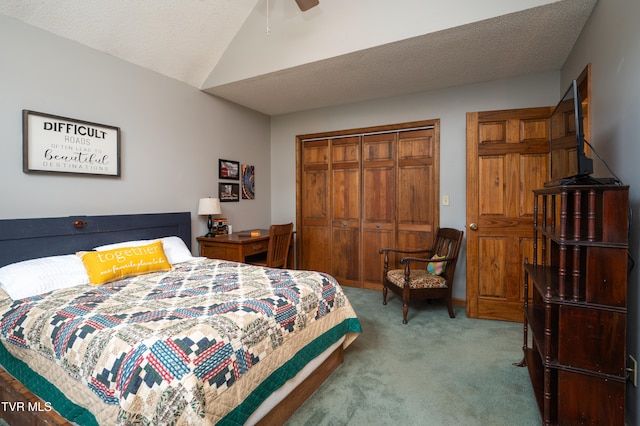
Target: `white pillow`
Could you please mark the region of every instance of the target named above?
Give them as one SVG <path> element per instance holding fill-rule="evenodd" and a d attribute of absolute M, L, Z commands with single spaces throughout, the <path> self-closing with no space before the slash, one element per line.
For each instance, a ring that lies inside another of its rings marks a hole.
<path fill-rule="evenodd" d="M 81 259 L 76 254 L 55 256 L 33 259 L 12 264 L 0 268 L 0 287 L 14 300 L 45 293 L 55 290 L 89 283 L 88 275 Z"/>
<path fill-rule="evenodd" d="M 180 237 L 174 236 L 166 237 L 159 239 L 163 245 L 163 249 L 168 260 L 171 265 L 182 262 L 194 260 L 194 258 L 184 242 Z M 158 241 L 158 239 L 154 240 L 136 240 L 99 246 L 93 249 L 97 251 L 102 251 L 125 247 L 132 247 L 150 244 L 151 242 Z"/>

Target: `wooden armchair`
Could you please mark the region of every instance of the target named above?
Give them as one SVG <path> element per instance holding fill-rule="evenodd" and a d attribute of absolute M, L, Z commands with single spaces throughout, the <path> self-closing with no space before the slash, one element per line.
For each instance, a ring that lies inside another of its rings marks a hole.
<path fill-rule="evenodd" d="M 447 301 L 449 316 L 455 318 L 452 303 L 452 291 L 455 269 L 464 232 L 451 228 L 438 228 L 434 244 L 431 249 L 415 250 L 406 250 L 390 248 L 381 248 L 378 253 L 384 254 L 383 290 L 383 304 L 386 305 L 388 290 L 402 296 L 403 304 L 403 324 L 407 323 L 408 304 L 410 300 L 443 299 Z M 397 253 L 423 257 L 402 257 L 399 264 L 404 265 L 403 269 L 389 269 L 389 253 Z"/>
<path fill-rule="evenodd" d="M 288 258 L 290 244 L 293 231 L 293 223 L 287 223 L 289 224 L 271 225 L 269 231 L 269 240 L 266 259 L 263 261 L 251 262 L 252 264 L 274 268 L 281 268 L 286 267 Z"/>

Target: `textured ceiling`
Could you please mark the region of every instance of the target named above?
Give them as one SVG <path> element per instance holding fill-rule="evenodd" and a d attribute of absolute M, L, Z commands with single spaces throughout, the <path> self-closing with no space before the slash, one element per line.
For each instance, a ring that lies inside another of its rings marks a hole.
<path fill-rule="evenodd" d="M 541 6 L 358 51 L 212 87 L 201 87 L 259 0 L 189 0 L 181 3 L 179 8 L 173 0 L 138 1 L 122 0 L 4 0 L 0 5 L 0 12 L 27 23 L 184 82 L 207 92 L 269 115 L 274 115 L 398 95 L 556 70 L 560 70 L 597 0 L 563 0 Z"/>
<path fill-rule="evenodd" d="M 259 0 L 137 0 L 1 0 L 0 13 L 122 59 L 199 88 L 216 64 Z"/>

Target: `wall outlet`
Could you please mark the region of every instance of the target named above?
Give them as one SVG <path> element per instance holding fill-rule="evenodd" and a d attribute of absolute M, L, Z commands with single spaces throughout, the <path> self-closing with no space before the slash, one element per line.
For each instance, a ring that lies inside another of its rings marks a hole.
<path fill-rule="evenodd" d="M 637 387 L 637 361 L 630 355 L 628 356 L 629 360 L 629 367 L 627 368 L 628 376 L 628 380 L 632 383 L 634 387 Z"/>

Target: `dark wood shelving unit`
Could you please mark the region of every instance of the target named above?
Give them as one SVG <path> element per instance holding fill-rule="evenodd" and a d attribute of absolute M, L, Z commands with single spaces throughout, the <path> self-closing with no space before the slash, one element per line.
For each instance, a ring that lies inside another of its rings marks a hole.
<path fill-rule="evenodd" d="M 527 366 L 544 425 L 606 424 L 611 425 L 623 425 L 626 375 L 626 312 L 628 228 L 628 186 L 612 185 L 565 185 L 534 190 L 533 263 L 525 263 L 525 277 L 523 365 Z"/>

